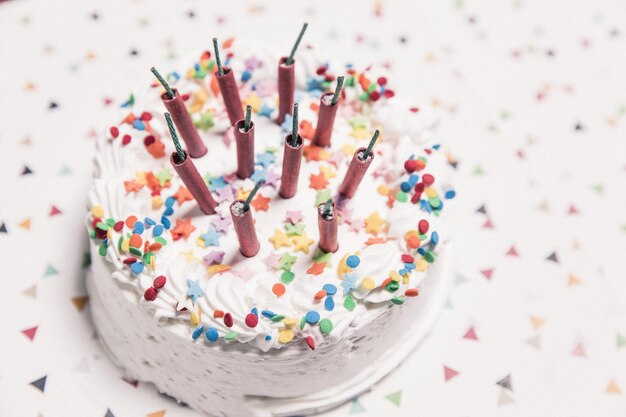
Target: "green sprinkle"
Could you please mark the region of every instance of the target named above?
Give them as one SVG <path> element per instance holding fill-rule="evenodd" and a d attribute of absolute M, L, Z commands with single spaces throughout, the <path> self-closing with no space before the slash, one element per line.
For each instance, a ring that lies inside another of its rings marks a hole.
<path fill-rule="evenodd" d="M 272 323 L 273 322 L 277 322 L 281 321 L 285 319 L 285 316 L 283 315 L 276 315 L 271 318 Z"/>
<path fill-rule="evenodd" d="M 306 320 L 305 316 L 303 316 L 300 321 L 300 322 L 299 326 L 301 330 L 304 329 L 304 328 L 306 324 Z"/>
<path fill-rule="evenodd" d="M 142 257 L 142 253 L 139 249 L 134 247 L 130 247 L 129 249 L 130 253 L 136 256 Z"/>
<path fill-rule="evenodd" d="M 331 332 L 333 328 L 332 320 L 325 318 L 321 320 L 319 324 L 321 330 L 323 334 L 327 334 Z"/>
<path fill-rule="evenodd" d="M 113 228 L 116 222 L 115 219 L 111 218 L 108 218 L 106 221 L 107 225 L 112 228 L 112 226 Z"/>
<path fill-rule="evenodd" d="M 368 94 L 374 91 L 376 87 L 376 84 L 372 83 L 371 83 L 366 91 L 367 91 Z"/>
<path fill-rule="evenodd" d="M 238 333 L 234 331 L 229 331 L 224 337 L 225 340 L 228 341 L 233 341 L 237 338 L 238 334 Z"/>
<path fill-rule="evenodd" d="M 392 298 L 391 301 L 393 304 L 400 305 L 404 303 L 404 298 L 403 298 L 396 296 Z"/>
<path fill-rule="evenodd" d="M 404 202 L 403 203 L 408 201 L 408 198 L 406 193 L 402 191 L 399 191 L 396 196 L 397 201 L 402 202 Z"/>
<path fill-rule="evenodd" d="M 423 258 L 429 263 L 434 263 L 436 258 L 435 254 L 431 251 L 427 251 L 424 255 Z"/>
<path fill-rule="evenodd" d="M 98 222 L 96 226 L 99 229 L 107 232 L 110 227 L 107 223 L 103 222 Z"/>
<path fill-rule="evenodd" d="M 281 281 L 286 284 L 288 284 L 293 281 L 294 277 L 295 279 L 295 274 L 292 272 L 288 270 L 285 270 L 281 275 Z"/>
<path fill-rule="evenodd" d="M 397 281 L 391 280 L 386 286 L 386 290 L 390 292 L 394 292 L 398 290 L 399 288 L 399 284 Z"/>
<path fill-rule="evenodd" d="M 89 234 L 91 239 L 92 239 L 96 238 L 96 234 L 95 229 L 91 229 L 93 230 L 90 230 Z"/>
<path fill-rule="evenodd" d="M 163 237 L 159 236 L 155 238 L 155 241 L 159 243 L 164 246 L 167 245 L 167 242 Z"/>
<path fill-rule="evenodd" d="M 142 257 L 143 264 L 150 265 L 150 259 L 156 255 L 152 252 L 146 252 Z"/>
<path fill-rule="evenodd" d="M 99 247 L 99 255 L 103 257 L 106 256 L 107 250 L 107 245 L 103 244 L 102 243 Z"/>
<path fill-rule="evenodd" d="M 344 83 L 346 87 L 354 87 L 356 83 L 355 80 L 356 79 L 352 76 L 351 76 L 347 78 Z"/>
<path fill-rule="evenodd" d="M 117 247 L 119 252 L 122 252 L 122 244 L 124 239 L 123 236 L 119 236 L 121 237 L 118 240 L 118 242 Z"/>
<path fill-rule="evenodd" d="M 347 310 L 352 311 L 356 306 L 356 302 L 354 298 L 350 295 L 348 295 L 344 300 L 344 306 Z"/>

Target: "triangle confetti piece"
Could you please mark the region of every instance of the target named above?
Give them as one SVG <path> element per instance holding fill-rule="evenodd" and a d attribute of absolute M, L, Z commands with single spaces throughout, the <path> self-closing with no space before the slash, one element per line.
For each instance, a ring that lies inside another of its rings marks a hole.
<path fill-rule="evenodd" d="M 49 216 L 53 216 L 58 215 L 62 213 L 61 210 L 56 207 L 57 206 L 52 205 L 49 214 Z"/>
<path fill-rule="evenodd" d="M 451 379 L 455 377 L 459 374 L 459 372 L 455 370 L 444 365 L 443 367 L 444 369 L 444 376 L 445 382 L 447 382 Z"/>
<path fill-rule="evenodd" d="M 474 327 L 470 327 L 467 331 L 463 336 L 463 339 L 478 341 L 478 340 Z"/>
<path fill-rule="evenodd" d="M 572 287 L 581 283 L 580 279 L 574 275 L 572 274 L 571 273 L 568 277 L 567 285 L 570 287 Z"/>
<path fill-rule="evenodd" d="M 76 296 L 78 297 L 73 297 L 72 296 L 71 301 L 77 310 L 80 312 L 83 310 L 86 304 L 89 300 L 89 296 Z"/>
<path fill-rule="evenodd" d="M 540 335 L 537 335 L 527 340 L 526 343 L 530 346 L 536 349 L 536 350 L 540 350 L 541 348 L 541 342 Z"/>
<path fill-rule="evenodd" d="M 29 167 L 25 165 L 21 173 L 22 176 L 26 175 L 30 175 L 34 173 L 33 172 Z"/>
<path fill-rule="evenodd" d="M 500 394 L 498 401 L 498 406 L 504 406 L 510 404 L 514 402 L 513 398 L 503 389 Z"/>
<path fill-rule="evenodd" d="M 480 271 L 481 273 L 486 279 L 491 280 L 493 272 L 493 269 L 488 269 Z"/>
<path fill-rule="evenodd" d="M 7 234 L 8 232 L 5 222 L 2 222 L 0 225 L 0 233 L 2 233 Z"/>
<path fill-rule="evenodd" d="M 45 271 L 44 276 L 58 275 L 58 270 L 52 266 L 53 265 L 48 264 Z"/>
<path fill-rule="evenodd" d="M 22 294 L 34 298 L 36 298 L 37 294 L 37 288 L 36 284 L 35 284 L 22 291 Z"/>
<path fill-rule="evenodd" d="M 26 230 L 30 230 L 31 222 L 29 217 L 18 224 L 21 227 Z"/>
<path fill-rule="evenodd" d="M 487 214 L 487 211 L 484 205 L 480 206 L 476 211 L 476 212 L 484 214 Z"/>
<path fill-rule="evenodd" d="M 513 391 L 512 386 L 512 379 L 510 374 L 507 375 L 495 383 L 498 385 L 510 391 Z"/>
<path fill-rule="evenodd" d="M 541 318 L 533 316 L 528 317 L 530 318 L 532 325 L 535 330 L 537 330 L 542 326 L 545 324 L 545 320 Z"/>
<path fill-rule="evenodd" d="M 621 394 L 621 390 L 614 379 L 611 379 L 605 391 L 605 393 L 610 394 Z"/>
<path fill-rule="evenodd" d="M 559 262 L 558 259 L 557 253 L 556 252 L 552 252 L 546 259 L 546 260 L 551 261 L 557 263 Z"/>
<path fill-rule="evenodd" d="M 617 348 L 620 349 L 625 347 L 626 345 L 626 337 L 623 335 L 619 333 L 617 335 Z"/>
<path fill-rule="evenodd" d="M 515 256 L 515 257 L 519 256 L 517 251 L 515 247 L 516 246 L 511 246 L 509 250 L 507 251 L 506 255 L 509 256 Z"/>
<path fill-rule="evenodd" d="M 486 229 L 492 229 L 495 227 L 490 219 L 487 219 L 483 225 L 482 227 Z"/>
<path fill-rule="evenodd" d="M 63 165 L 59 173 L 59 175 L 63 176 L 68 175 L 72 175 L 72 171 L 71 170 L 67 165 Z"/>
<path fill-rule="evenodd" d="M 111 411 L 110 409 L 107 409 L 106 413 L 104 417 L 115 417 L 115 416 Z"/>
<path fill-rule="evenodd" d="M 30 385 L 34 386 L 36 388 L 43 393 L 45 389 L 47 379 L 47 375 L 46 375 L 30 383 Z"/>
<path fill-rule="evenodd" d="M 400 390 L 385 396 L 385 398 L 395 405 L 399 407 L 401 402 L 402 391 Z"/>
<path fill-rule="evenodd" d="M 35 327 L 28 328 L 21 331 L 30 341 L 33 341 L 35 337 L 36 333 L 38 329 L 38 326 L 33 326 Z"/>
<path fill-rule="evenodd" d="M 586 358 L 587 356 L 582 343 L 578 343 L 575 347 L 571 353 L 573 356 L 577 356 Z"/>
<path fill-rule="evenodd" d="M 351 408 L 350 409 L 349 414 L 354 414 L 363 413 L 367 411 L 359 401 L 358 398 L 356 398 L 352 400 Z"/>

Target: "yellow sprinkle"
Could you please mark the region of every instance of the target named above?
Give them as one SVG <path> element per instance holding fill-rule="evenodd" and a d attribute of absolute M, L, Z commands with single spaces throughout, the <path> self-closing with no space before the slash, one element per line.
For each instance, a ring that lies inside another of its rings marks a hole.
<path fill-rule="evenodd" d="M 404 284 L 408 284 L 410 280 L 409 276 L 408 274 L 404 274 L 403 276 L 402 283 Z"/>
<path fill-rule="evenodd" d="M 204 240 L 202 238 L 198 237 L 196 240 L 197 245 L 202 248 L 204 248 Z"/>
<path fill-rule="evenodd" d="M 218 265 L 212 265 L 207 268 L 207 270 L 209 274 L 213 274 L 223 272 L 231 269 L 232 268 L 228 265 L 224 265 L 220 264 Z"/>
<path fill-rule="evenodd" d="M 391 279 L 397 282 L 399 282 L 401 281 L 401 277 L 399 273 L 396 271 L 391 271 L 390 274 Z"/>
<path fill-rule="evenodd" d="M 150 269 L 154 271 L 155 267 L 156 260 L 156 256 L 151 256 L 150 259 Z"/>
<path fill-rule="evenodd" d="M 342 148 L 343 153 L 346 155 L 353 155 L 356 149 L 356 146 L 354 145 L 349 144 L 345 144 Z"/>
<path fill-rule="evenodd" d="M 93 206 L 91 209 L 91 214 L 95 217 L 96 217 L 100 218 L 104 216 L 104 210 L 102 207 L 98 206 Z"/>
<path fill-rule="evenodd" d="M 157 195 L 152 197 L 152 209 L 155 210 L 159 210 L 163 205 L 163 200 L 161 196 L 159 195 Z"/>
<path fill-rule="evenodd" d="M 438 193 L 436 189 L 431 187 L 429 187 L 424 190 L 425 194 L 430 198 L 434 197 L 438 195 Z"/>
<path fill-rule="evenodd" d="M 376 287 L 376 283 L 375 282 L 370 276 L 364 278 L 361 284 L 365 289 L 370 290 L 374 289 Z"/>
<path fill-rule="evenodd" d="M 428 267 L 429 265 L 430 264 L 423 259 L 421 259 L 415 262 L 416 267 L 416 271 L 421 272 L 425 271 Z"/>
<path fill-rule="evenodd" d="M 406 232 L 404 236 L 405 240 L 410 238 L 412 236 L 417 236 L 419 235 L 417 231 L 415 230 L 410 230 Z"/>
<path fill-rule="evenodd" d="M 110 240 L 112 240 L 112 235 L 113 229 L 111 228 L 107 230 L 107 238 Z"/>
<path fill-rule="evenodd" d="M 294 335 L 293 331 L 289 329 L 283 329 L 279 331 L 279 333 L 278 338 L 280 343 L 285 344 L 289 343 L 292 339 L 293 339 Z"/>
<path fill-rule="evenodd" d="M 298 322 L 298 319 L 294 317 L 288 317 L 284 319 L 283 322 L 287 327 L 291 327 L 295 326 Z"/>
<path fill-rule="evenodd" d="M 382 184 L 377 188 L 378 193 L 384 196 L 387 196 L 389 193 L 389 188 L 386 184 Z"/>
<path fill-rule="evenodd" d="M 147 185 L 146 175 L 145 172 L 137 172 L 135 173 L 136 181 L 140 184 L 145 186 L 146 185 Z"/>
<path fill-rule="evenodd" d="M 193 326 L 197 326 L 200 322 L 201 314 L 199 310 L 191 313 L 190 320 L 190 321 Z"/>
<path fill-rule="evenodd" d="M 130 239 L 127 238 L 123 240 L 121 247 L 122 251 L 127 252 L 129 250 L 130 244 Z"/>
<path fill-rule="evenodd" d="M 350 254 L 345 254 L 339 263 L 338 262 L 337 272 L 341 279 L 343 279 L 343 275 L 346 273 L 350 271 L 350 269 L 347 265 L 346 260 L 349 255 Z"/>

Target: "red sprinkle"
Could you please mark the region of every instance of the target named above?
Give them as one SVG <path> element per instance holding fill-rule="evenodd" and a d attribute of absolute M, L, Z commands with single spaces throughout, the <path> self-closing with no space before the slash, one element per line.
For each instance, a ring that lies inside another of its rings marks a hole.
<path fill-rule="evenodd" d="M 311 335 L 306 337 L 306 342 L 309 347 L 311 350 L 315 350 L 315 342 Z"/>
<path fill-rule="evenodd" d="M 425 187 L 425 184 L 421 182 L 415 185 L 414 189 L 416 193 L 420 194 L 424 191 Z"/>
<path fill-rule="evenodd" d="M 223 311 L 219 310 L 215 310 L 213 315 L 215 319 L 216 318 L 221 318 L 225 315 Z"/>
<path fill-rule="evenodd" d="M 429 224 L 427 220 L 423 219 L 424 220 L 420 220 L 418 224 L 418 229 L 421 234 L 424 234 L 428 232 L 429 228 Z"/>
<path fill-rule="evenodd" d="M 258 318 L 255 314 L 251 313 L 250 313 L 246 316 L 245 321 L 246 325 L 249 327 L 253 328 L 257 326 L 258 322 Z"/>
<path fill-rule="evenodd" d="M 405 292 L 405 296 L 411 297 L 415 297 L 419 295 L 419 291 L 417 288 L 413 288 L 411 289 L 407 289 Z"/>
<path fill-rule="evenodd" d="M 232 316 L 230 313 L 226 313 L 223 320 L 225 325 L 228 327 L 232 327 L 234 323 Z"/>
<path fill-rule="evenodd" d="M 376 91 L 372 91 L 369 96 L 372 101 L 376 101 L 380 99 L 381 95 L 380 92 Z"/>
<path fill-rule="evenodd" d="M 412 263 L 414 262 L 414 258 L 410 255 L 408 254 L 404 254 L 401 256 L 401 260 L 406 263 Z"/>
<path fill-rule="evenodd" d="M 115 126 L 114 126 L 110 128 L 110 133 L 114 139 L 118 137 L 119 135 L 119 129 Z"/>
<path fill-rule="evenodd" d="M 412 159 L 408 159 L 410 160 L 405 161 L 404 166 L 405 170 L 409 173 L 411 173 L 417 170 L 418 165 L 416 160 Z"/>
<path fill-rule="evenodd" d="M 133 257 L 130 257 L 123 260 L 123 262 L 124 264 L 129 265 L 134 263 L 138 260 L 137 259 Z"/>
<path fill-rule="evenodd" d="M 130 143 L 132 138 L 131 137 L 131 136 L 127 134 L 125 135 L 124 135 L 122 139 L 122 143 L 124 146 L 129 144 Z"/>
<path fill-rule="evenodd" d="M 431 174 L 424 174 L 422 177 L 422 181 L 423 181 L 425 185 L 430 185 L 434 183 L 435 179 Z"/>
<path fill-rule="evenodd" d="M 152 114 L 148 112 L 145 112 L 141 113 L 140 119 L 143 121 L 150 121 L 152 118 Z"/>
<path fill-rule="evenodd" d="M 314 299 L 316 301 L 318 301 L 324 298 L 327 294 L 328 293 L 324 290 L 320 290 L 315 294 Z"/>
<path fill-rule="evenodd" d="M 325 73 L 327 69 L 325 66 L 319 66 L 316 71 L 317 76 L 318 75 L 321 75 Z"/>
<path fill-rule="evenodd" d="M 145 146 L 149 146 L 150 145 L 156 141 L 155 137 L 153 135 L 149 135 L 144 138 L 144 144 Z"/>
<path fill-rule="evenodd" d="M 156 299 L 157 295 L 158 292 L 156 288 L 152 287 L 151 287 L 147 289 L 144 294 L 144 298 L 148 301 L 153 301 Z"/>
<path fill-rule="evenodd" d="M 395 96 L 395 92 L 392 90 L 387 89 L 386 91 L 385 89 L 384 96 L 387 98 L 391 98 Z"/>
<path fill-rule="evenodd" d="M 156 277 L 153 282 L 153 286 L 157 289 L 159 289 L 163 288 L 166 282 L 166 277 L 162 275 L 157 277 Z"/>
<path fill-rule="evenodd" d="M 113 228 L 116 232 L 120 232 L 122 230 L 124 226 L 124 222 L 123 221 L 119 221 L 114 224 Z"/>
<path fill-rule="evenodd" d="M 377 83 L 381 86 L 382 86 L 386 85 L 388 81 L 386 77 L 380 77 L 377 79 Z"/>

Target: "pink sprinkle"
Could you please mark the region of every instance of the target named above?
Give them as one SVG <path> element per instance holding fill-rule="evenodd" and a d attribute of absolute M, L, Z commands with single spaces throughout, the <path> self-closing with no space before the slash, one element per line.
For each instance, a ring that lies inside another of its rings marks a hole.
<path fill-rule="evenodd" d="M 404 254 L 401 256 L 401 260 L 406 263 L 412 263 L 414 262 L 414 258 L 410 255 L 406 254 Z"/>
<path fill-rule="evenodd" d="M 428 221 L 423 219 L 424 220 L 420 220 L 418 224 L 418 229 L 421 234 L 423 234 L 427 233 L 429 228 L 429 224 Z"/>
<path fill-rule="evenodd" d="M 435 180 L 433 176 L 430 174 L 424 174 L 422 178 L 422 182 L 423 181 L 425 185 L 429 185 L 433 184 Z"/>
<path fill-rule="evenodd" d="M 246 316 L 245 321 L 246 325 L 249 327 L 254 328 L 258 323 L 258 318 L 255 314 L 251 313 L 250 313 Z"/>

